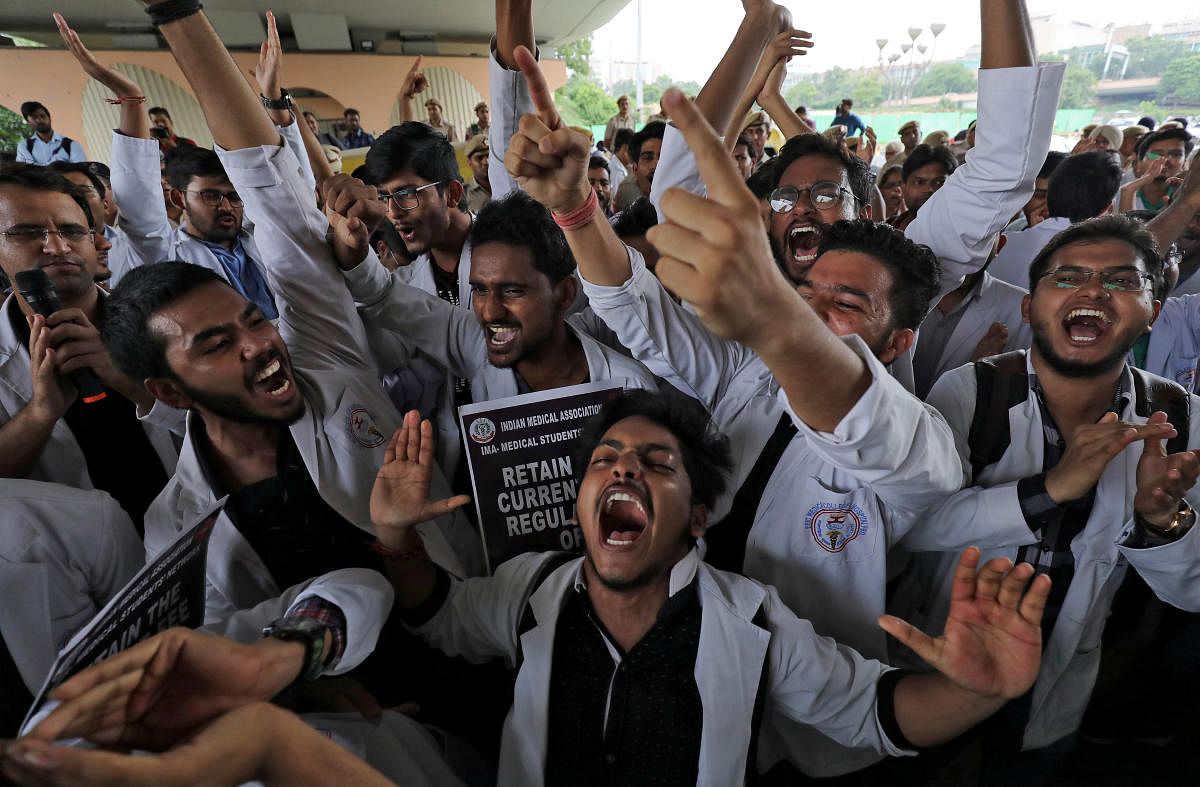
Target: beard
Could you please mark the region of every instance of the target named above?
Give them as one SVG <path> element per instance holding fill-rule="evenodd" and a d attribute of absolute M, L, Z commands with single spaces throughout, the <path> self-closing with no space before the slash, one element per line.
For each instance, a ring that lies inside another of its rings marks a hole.
<path fill-rule="evenodd" d="M 1033 346 L 1052 369 L 1066 377 L 1079 379 L 1101 376 L 1124 363 L 1127 355 L 1137 340 L 1137 335 L 1126 339 L 1116 341 L 1113 350 L 1107 355 L 1097 360 L 1088 362 L 1074 361 L 1064 358 L 1056 352 L 1048 338 L 1049 331 L 1044 322 L 1036 322 L 1032 324 Z"/>
<path fill-rule="evenodd" d="M 289 426 L 295 423 L 304 415 L 305 409 L 303 399 L 299 398 L 295 411 L 286 415 L 273 417 L 260 414 L 251 409 L 237 397 L 218 394 L 195 388 L 176 379 L 175 384 L 193 400 L 193 409 L 197 404 L 219 417 L 236 423 L 252 425 Z M 292 384 L 296 384 L 293 379 Z"/>

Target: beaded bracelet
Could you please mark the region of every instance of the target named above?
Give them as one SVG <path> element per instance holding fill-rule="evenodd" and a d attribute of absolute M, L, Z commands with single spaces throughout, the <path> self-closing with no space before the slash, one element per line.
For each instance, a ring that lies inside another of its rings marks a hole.
<path fill-rule="evenodd" d="M 144 103 L 147 98 L 143 95 L 141 96 L 127 96 L 115 98 L 106 98 L 105 101 L 110 104 L 119 105 L 125 103 Z"/>

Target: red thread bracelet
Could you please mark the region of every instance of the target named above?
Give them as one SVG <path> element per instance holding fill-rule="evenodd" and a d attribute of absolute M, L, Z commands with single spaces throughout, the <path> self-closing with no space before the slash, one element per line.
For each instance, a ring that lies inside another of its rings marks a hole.
<path fill-rule="evenodd" d="M 552 216 L 557 225 L 565 231 L 574 230 L 584 226 L 592 221 L 598 208 L 598 200 L 594 189 L 589 189 L 588 197 L 580 207 L 565 214 L 558 214 L 552 210 Z"/>
<path fill-rule="evenodd" d="M 368 546 L 374 552 L 378 554 L 388 561 L 405 561 L 418 559 L 426 556 L 426 551 L 424 547 L 423 541 L 418 540 L 417 546 L 410 549 L 404 550 L 389 547 L 385 545 L 377 539 Z"/>

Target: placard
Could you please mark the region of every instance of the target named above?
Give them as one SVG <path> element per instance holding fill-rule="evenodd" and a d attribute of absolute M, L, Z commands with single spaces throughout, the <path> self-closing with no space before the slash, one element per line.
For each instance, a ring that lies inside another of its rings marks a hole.
<path fill-rule="evenodd" d="M 577 492 L 572 455 L 581 428 L 620 388 L 608 380 L 504 398 L 460 407 L 459 416 L 489 573 L 505 560 L 528 551 L 567 550 L 583 549 L 582 533 L 572 520 Z"/>

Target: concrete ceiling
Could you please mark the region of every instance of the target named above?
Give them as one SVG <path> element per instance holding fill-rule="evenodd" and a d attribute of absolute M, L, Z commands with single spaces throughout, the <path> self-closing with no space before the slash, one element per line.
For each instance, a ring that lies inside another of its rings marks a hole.
<path fill-rule="evenodd" d="M 374 51 L 399 53 L 459 54 L 454 45 L 484 42 L 494 32 L 494 4 L 485 0 L 346 0 L 261 0 L 247 4 L 246 0 L 204 0 L 205 11 L 230 47 L 256 46 L 262 35 L 264 12 L 273 10 L 280 22 L 281 36 L 297 40 L 295 48 L 308 51 L 361 50 L 360 41 L 369 40 Z M 50 13 L 51 8 L 60 11 L 90 45 L 111 48 L 154 48 L 153 31 L 140 3 L 131 0 L 58 0 L 52 5 L 41 3 L 0 3 L 0 30 L 61 47 Z M 533 0 L 538 40 L 553 46 L 581 38 L 612 19 L 630 0 Z M 306 31 L 316 28 L 327 35 L 306 36 Z M 291 14 L 300 15 L 293 26 Z"/>

